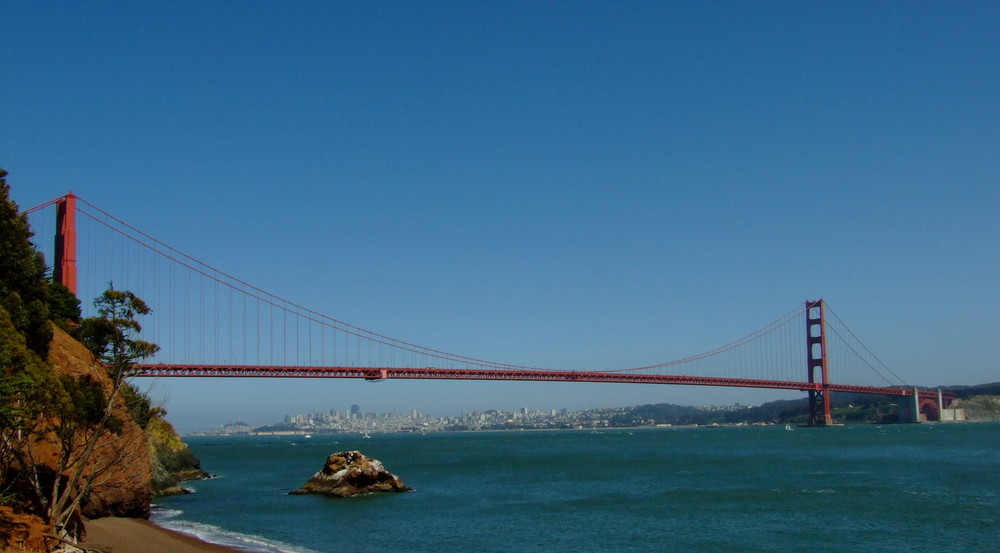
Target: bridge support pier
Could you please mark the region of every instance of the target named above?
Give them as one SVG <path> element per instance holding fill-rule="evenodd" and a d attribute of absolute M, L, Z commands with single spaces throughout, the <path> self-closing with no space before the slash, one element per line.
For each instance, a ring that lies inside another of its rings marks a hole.
<path fill-rule="evenodd" d="M 809 390 L 809 426 L 832 426 L 833 422 L 830 409 L 829 396 L 829 383 L 826 340 L 825 333 L 824 300 L 806 301 L 807 359 L 807 366 L 808 382 L 819 385 Z M 817 382 L 817 370 L 820 374 Z"/>
<path fill-rule="evenodd" d="M 55 257 L 53 271 L 53 280 L 65 286 L 75 295 L 77 294 L 77 243 L 75 219 L 76 211 L 76 196 L 71 192 L 56 202 L 57 206 L 56 220 L 56 231 L 54 249 Z"/>
<path fill-rule="evenodd" d="M 920 410 L 920 398 L 918 389 L 914 387 L 912 396 L 903 396 L 900 401 L 898 411 L 898 423 L 918 423 L 922 422 Z"/>

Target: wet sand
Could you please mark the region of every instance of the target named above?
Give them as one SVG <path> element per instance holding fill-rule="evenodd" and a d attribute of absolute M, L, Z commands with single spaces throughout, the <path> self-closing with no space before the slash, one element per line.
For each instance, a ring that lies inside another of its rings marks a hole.
<path fill-rule="evenodd" d="M 159 527 L 145 520 L 110 517 L 86 521 L 87 536 L 81 545 L 90 549 L 95 549 L 110 553 L 246 553 L 245 551 L 209 543 L 194 537 Z"/>

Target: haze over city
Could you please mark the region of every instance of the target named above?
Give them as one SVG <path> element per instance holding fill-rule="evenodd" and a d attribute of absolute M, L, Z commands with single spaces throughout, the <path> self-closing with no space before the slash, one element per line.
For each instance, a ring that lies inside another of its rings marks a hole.
<path fill-rule="evenodd" d="M 4 86 L 0 88 L 0 164 L 22 209 L 71 191 L 186 253 L 323 314 L 414 343 L 485 359 L 554 368 L 642 366 L 704 352 L 755 331 L 808 299 L 824 298 L 873 351 L 910 384 L 925 386 L 993 382 L 999 372 L 991 347 L 1000 326 L 1000 181 L 1000 7 L 996 2 L 930 3 L 432 3 L 257 2 L 190 4 L 20 2 L 2 4 Z M 649 403 L 730 404 L 802 397 L 798 392 L 614 384 L 333 380 L 163 379 L 138 381 L 166 406 L 169 419 L 184 432 L 240 420 L 262 426 L 292 413 L 348 409 L 354 402 L 376 412 L 418 410 L 438 417 L 485 409 L 576 409 Z"/>

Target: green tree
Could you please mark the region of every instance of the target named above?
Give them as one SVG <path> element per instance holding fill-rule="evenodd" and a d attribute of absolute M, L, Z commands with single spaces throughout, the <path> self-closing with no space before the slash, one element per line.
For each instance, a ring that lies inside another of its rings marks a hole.
<path fill-rule="evenodd" d="M 35 250 L 31 241 L 32 233 L 25 217 L 19 214 L 18 205 L 9 199 L 10 188 L 6 181 L 7 172 L 0 168 L 0 303 L 7 309 L 16 329 L 24 335 L 28 347 L 44 358 L 47 354 L 52 335 L 52 330 L 49 320 L 48 295 L 48 284 L 45 278 L 46 266 L 42 254 Z"/>
<path fill-rule="evenodd" d="M 109 288 L 94 302 L 100 317 L 105 323 L 105 327 L 108 331 L 102 341 L 94 343 L 93 352 L 106 366 L 113 381 L 123 383 L 125 378 L 132 376 L 138 371 L 138 361 L 154 355 L 160 348 L 156 345 L 138 338 L 142 328 L 137 317 L 149 314 L 151 310 L 144 301 L 129 291 L 119 291 Z"/>
<path fill-rule="evenodd" d="M 57 282 L 48 282 L 48 301 L 49 313 L 52 321 L 61 326 L 64 330 L 71 329 L 71 325 L 75 325 L 80 323 L 81 316 L 80 301 L 65 285 Z"/>

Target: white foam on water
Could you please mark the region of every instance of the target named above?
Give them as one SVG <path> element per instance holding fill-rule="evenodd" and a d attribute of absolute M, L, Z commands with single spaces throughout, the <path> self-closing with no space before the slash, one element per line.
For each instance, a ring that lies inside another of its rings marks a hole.
<path fill-rule="evenodd" d="M 254 535 L 231 531 L 212 525 L 180 519 L 183 511 L 172 509 L 154 509 L 150 518 L 151 522 L 164 528 L 198 538 L 204 541 L 255 553 L 320 553 L 307 548 L 296 546 Z"/>

